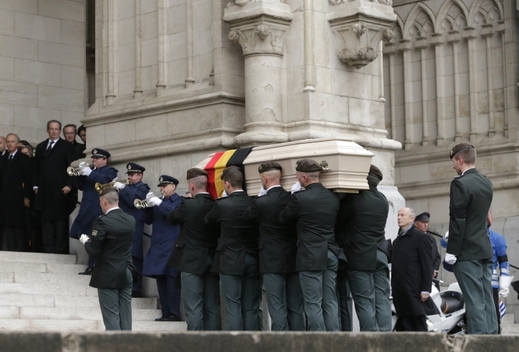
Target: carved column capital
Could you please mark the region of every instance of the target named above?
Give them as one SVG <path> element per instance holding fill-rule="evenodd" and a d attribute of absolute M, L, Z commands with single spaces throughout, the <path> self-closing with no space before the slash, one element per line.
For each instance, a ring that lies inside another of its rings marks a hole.
<path fill-rule="evenodd" d="M 289 6 L 276 0 L 264 1 L 253 1 L 230 2 L 225 9 L 223 20 L 230 24 L 230 31 L 228 37 L 232 42 L 241 44 L 243 50 L 244 56 L 257 55 L 269 55 L 282 56 L 282 53 L 285 40 L 292 17 Z"/>
<path fill-rule="evenodd" d="M 389 0 L 329 0 L 331 4 L 327 18 L 336 37 L 336 43 L 339 48 L 338 55 L 339 59 L 346 64 L 358 68 L 365 66 L 376 59 L 378 55 L 378 46 L 381 40 L 388 41 L 394 36 L 390 29 L 392 24 L 396 20 L 396 16 Z"/>

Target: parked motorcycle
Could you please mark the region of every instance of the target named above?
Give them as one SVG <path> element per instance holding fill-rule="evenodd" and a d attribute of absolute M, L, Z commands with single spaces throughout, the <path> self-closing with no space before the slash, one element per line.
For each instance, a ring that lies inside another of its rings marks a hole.
<path fill-rule="evenodd" d="M 426 312 L 426 318 L 429 332 L 441 332 L 449 334 L 461 334 L 466 333 L 465 307 L 462 293 L 458 283 L 453 283 L 448 286 L 447 290 L 443 291 L 439 291 L 441 280 L 433 279 L 430 297 L 434 303 L 430 310 Z M 399 325 L 396 318 L 396 314 L 393 305 L 394 327 L 394 331 L 400 330 Z"/>

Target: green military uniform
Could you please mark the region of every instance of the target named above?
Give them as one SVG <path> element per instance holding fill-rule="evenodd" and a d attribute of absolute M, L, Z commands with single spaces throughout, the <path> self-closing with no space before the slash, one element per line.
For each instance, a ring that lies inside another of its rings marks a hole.
<path fill-rule="evenodd" d="M 450 212 L 449 237 L 447 253 L 457 256 L 457 260 L 454 266 L 454 272 L 463 292 L 467 310 L 467 318 L 468 330 L 470 334 L 492 334 L 497 333 L 498 326 L 494 306 L 491 286 L 492 248 L 487 231 L 487 216 L 493 197 L 492 183 L 476 169 L 472 168 L 465 171 L 461 176 L 457 177 L 451 182 L 450 191 Z"/>
<path fill-rule="evenodd" d="M 106 330 L 131 330 L 132 326 L 131 298 L 132 290 L 132 266 L 131 247 L 134 230 L 136 224 L 135 219 L 118 208 L 112 208 L 104 215 L 99 216 L 94 222 L 90 240 L 85 243 L 85 248 L 88 254 L 97 259 L 89 285 L 98 289 L 99 301 Z"/>

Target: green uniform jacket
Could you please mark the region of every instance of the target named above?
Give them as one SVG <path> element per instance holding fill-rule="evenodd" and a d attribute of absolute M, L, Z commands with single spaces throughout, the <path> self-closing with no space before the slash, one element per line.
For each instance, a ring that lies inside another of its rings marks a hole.
<path fill-rule="evenodd" d="M 385 196 L 374 187 L 370 187 L 370 190 L 363 190 L 355 194 L 346 194 L 344 199 L 342 200 L 336 227 L 337 231 L 336 238 L 338 244 L 344 249 L 348 262 L 345 267 L 350 270 L 359 270 L 370 271 L 376 269 L 377 257 L 377 243 L 385 239 L 385 227 L 389 209 L 389 205 Z"/>
<path fill-rule="evenodd" d="M 476 168 L 467 170 L 463 175 L 455 178 L 451 183 L 450 190 L 450 212 L 449 237 L 447 249 L 447 253 L 456 255 L 458 260 L 468 260 L 491 259 L 493 255 L 491 243 L 487 231 L 487 216 L 492 200 L 493 195 L 492 182 L 487 177 L 481 174 Z"/>
<path fill-rule="evenodd" d="M 91 287 L 106 289 L 121 288 L 127 285 L 126 269 L 132 266 L 131 248 L 136 222 L 133 216 L 125 213 L 118 208 L 108 212 L 94 220 L 92 233 L 89 241 L 85 243 L 85 248 L 88 254 L 97 259 L 90 283 Z"/>

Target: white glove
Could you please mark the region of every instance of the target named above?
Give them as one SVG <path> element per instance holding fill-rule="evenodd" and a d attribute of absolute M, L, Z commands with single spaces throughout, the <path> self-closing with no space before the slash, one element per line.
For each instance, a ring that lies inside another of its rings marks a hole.
<path fill-rule="evenodd" d="M 260 189 L 259 194 L 258 192 L 258 197 L 261 196 L 265 195 L 267 194 L 267 190 L 262 186 Z"/>
<path fill-rule="evenodd" d="M 301 190 L 302 189 L 301 185 L 298 180 L 293 186 L 292 185 L 291 192 L 292 194 Z"/>
<path fill-rule="evenodd" d="M 446 253 L 444 261 L 448 264 L 452 265 L 456 263 L 457 259 L 458 258 L 454 255 L 449 253 Z"/>
<path fill-rule="evenodd" d="M 154 193 L 150 191 L 150 192 L 147 193 L 145 199 L 148 199 L 154 197 Z"/>
<path fill-rule="evenodd" d="M 82 244 L 84 244 L 90 240 L 89 236 L 88 236 L 85 234 L 81 234 L 80 238 L 79 239 Z"/>
<path fill-rule="evenodd" d="M 162 200 L 155 196 L 153 196 L 147 200 L 147 204 L 151 205 L 152 206 L 160 206 L 160 205 L 162 202 Z"/>
<path fill-rule="evenodd" d="M 501 298 L 505 298 L 507 297 L 509 293 L 509 289 L 510 285 L 514 278 L 514 276 L 505 276 L 501 275 L 499 279 L 499 284 L 500 288 L 499 291 L 499 295 Z"/>
<path fill-rule="evenodd" d="M 125 186 L 126 185 L 120 182 L 116 181 L 113 186 L 115 188 L 119 190 L 123 189 Z"/>
<path fill-rule="evenodd" d="M 86 166 L 88 167 L 83 167 L 81 168 L 81 172 L 83 176 L 89 176 L 92 171 L 90 167 Z"/>
<path fill-rule="evenodd" d="M 443 238 L 446 243 L 448 243 L 449 234 L 449 230 L 448 232 L 447 230 Z"/>
<path fill-rule="evenodd" d="M 87 167 L 89 165 L 88 162 L 84 161 L 83 161 L 81 162 L 80 162 L 78 166 L 79 166 L 79 168 Z"/>

